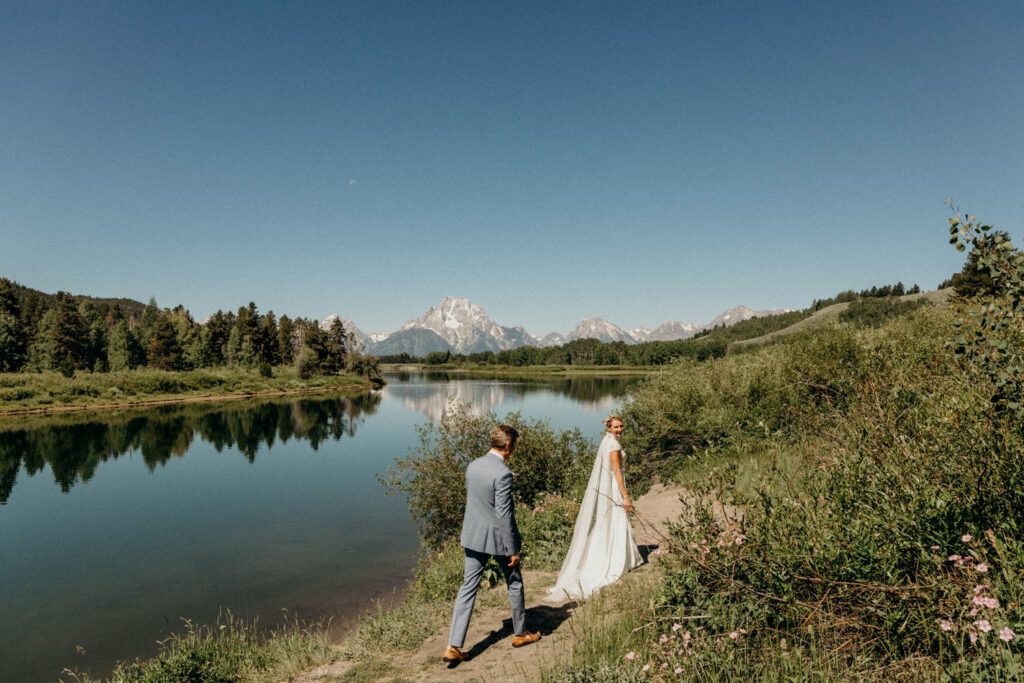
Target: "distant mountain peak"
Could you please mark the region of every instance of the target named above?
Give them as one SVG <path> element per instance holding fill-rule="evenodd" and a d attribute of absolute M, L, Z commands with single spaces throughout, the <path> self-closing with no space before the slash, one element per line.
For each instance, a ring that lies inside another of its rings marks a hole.
<path fill-rule="evenodd" d="M 536 343 L 533 337 L 520 327 L 510 328 L 500 326 L 489 317 L 483 307 L 463 297 L 445 296 L 438 305 L 430 308 L 421 317 L 407 321 L 399 331 L 420 330 L 428 330 L 439 336 L 455 351 L 461 353 L 470 353 L 489 350 L 498 351 L 526 344 L 534 345 Z"/>

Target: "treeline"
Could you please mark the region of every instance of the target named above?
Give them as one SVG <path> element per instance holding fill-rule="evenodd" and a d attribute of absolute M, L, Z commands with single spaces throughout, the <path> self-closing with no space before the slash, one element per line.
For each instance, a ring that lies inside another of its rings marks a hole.
<path fill-rule="evenodd" d="M 197 323 L 183 306 L 161 310 L 153 299 L 139 311 L 133 312 L 116 300 L 92 300 L 62 292 L 44 297 L 5 278 L 0 278 L 0 372 L 56 370 L 69 377 L 77 371 L 106 372 L 144 367 L 167 370 L 187 370 L 212 367 L 258 368 L 269 377 L 272 366 L 294 364 L 302 377 L 346 371 L 377 377 L 376 361 L 355 351 L 353 338 L 338 319 L 328 329 L 323 331 L 315 321 L 303 318 L 276 317 L 272 310 L 262 315 L 253 302 L 234 313 L 219 311 L 202 323 Z"/>
<path fill-rule="evenodd" d="M 862 289 L 859 293 L 853 290 L 848 290 L 826 299 L 814 300 L 811 307 L 812 312 L 819 310 L 837 303 L 850 302 L 856 301 L 861 299 L 895 297 L 920 293 L 920 288 L 916 283 L 908 290 L 901 281 L 893 285 L 873 286 L 869 289 Z"/>
<path fill-rule="evenodd" d="M 395 355 L 381 356 L 377 359 L 383 363 L 420 363 L 439 366 L 455 364 L 510 366 L 517 367 L 550 365 L 605 366 L 619 365 L 630 366 L 662 365 L 680 357 L 689 357 L 700 361 L 725 355 L 727 344 L 717 339 L 705 340 L 686 340 L 629 344 L 620 341 L 607 343 L 594 338 L 587 338 L 572 341 L 562 345 L 543 348 L 524 346 L 498 352 L 488 351 L 466 354 L 443 351 L 433 352 L 421 357 L 404 353 Z"/>

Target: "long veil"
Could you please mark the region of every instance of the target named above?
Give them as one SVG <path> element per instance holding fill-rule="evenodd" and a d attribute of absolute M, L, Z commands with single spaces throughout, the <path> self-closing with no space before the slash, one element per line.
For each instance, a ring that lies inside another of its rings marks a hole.
<path fill-rule="evenodd" d="M 608 544 L 611 539 L 603 531 L 611 526 L 609 517 L 622 496 L 614 484 L 609 461 L 611 451 L 620 449 L 617 440 L 610 436 L 606 436 L 599 447 L 575 524 L 572 540 L 555 585 L 549 591 L 550 599 L 562 599 L 576 597 L 585 597 L 605 583 L 604 577 L 613 580 L 618 576 L 608 577 L 611 561 Z"/>

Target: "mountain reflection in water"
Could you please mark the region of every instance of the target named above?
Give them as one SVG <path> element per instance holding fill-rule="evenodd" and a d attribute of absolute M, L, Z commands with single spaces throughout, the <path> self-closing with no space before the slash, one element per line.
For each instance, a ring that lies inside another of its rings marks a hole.
<path fill-rule="evenodd" d="M 629 387 L 643 379 L 643 375 L 625 376 L 517 376 L 513 378 L 501 375 L 473 374 L 424 371 L 420 372 L 395 372 L 385 374 L 389 382 L 383 392 L 398 399 L 408 408 L 422 414 L 434 422 L 439 422 L 454 402 L 468 405 L 473 414 L 484 415 L 515 399 L 521 399 L 531 394 L 546 393 L 571 398 L 577 406 L 587 413 L 601 413 L 615 409 L 621 402 Z"/>
<path fill-rule="evenodd" d="M 30 477 L 49 465 L 61 490 L 66 493 L 78 482 L 89 482 L 100 464 L 126 454 L 139 453 L 150 470 L 186 453 L 196 437 L 214 446 L 218 452 L 226 448 L 235 448 L 252 463 L 260 448 L 297 439 L 308 441 L 314 450 L 325 441 L 354 436 L 358 424 L 376 411 L 382 397 L 378 393 L 367 392 L 355 395 L 265 400 L 260 402 L 194 403 L 133 410 L 120 413 L 84 414 L 19 419 L 15 424 L 0 424 L 0 505 L 8 502 L 21 466 Z"/>

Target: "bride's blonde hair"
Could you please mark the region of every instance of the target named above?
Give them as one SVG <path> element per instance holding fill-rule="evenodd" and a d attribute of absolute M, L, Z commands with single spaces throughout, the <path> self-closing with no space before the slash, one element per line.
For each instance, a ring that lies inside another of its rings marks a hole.
<path fill-rule="evenodd" d="M 607 429 L 610 429 L 613 421 L 623 422 L 621 416 L 615 413 L 610 413 L 604 421 L 604 424 Z"/>

